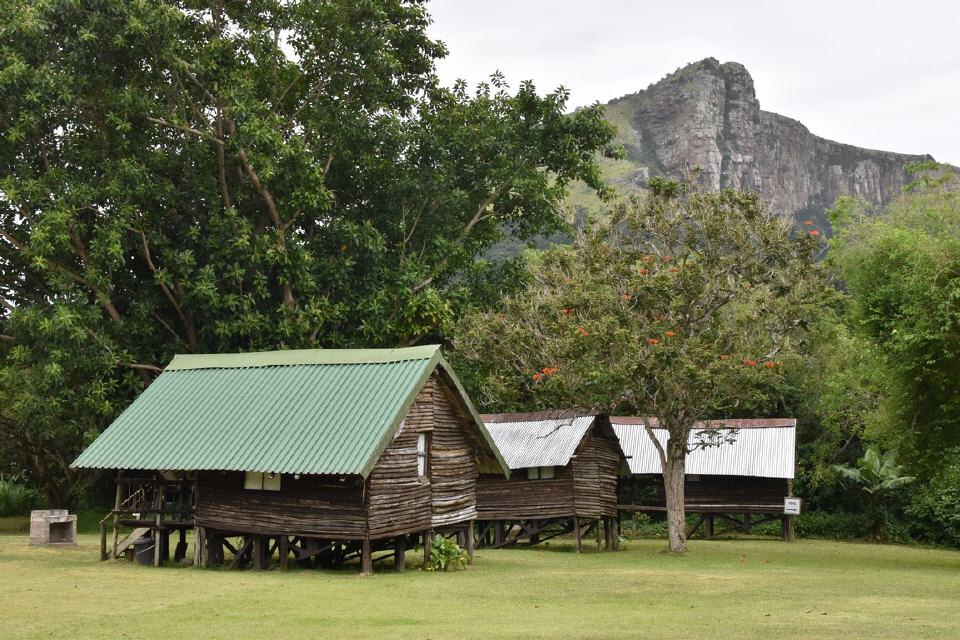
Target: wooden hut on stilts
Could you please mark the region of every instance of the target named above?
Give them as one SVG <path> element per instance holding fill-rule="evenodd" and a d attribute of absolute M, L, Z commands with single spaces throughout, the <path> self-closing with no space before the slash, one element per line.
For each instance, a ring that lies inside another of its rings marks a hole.
<path fill-rule="evenodd" d="M 525 539 L 532 545 L 568 533 L 573 533 L 577 552 L 581 551 L 583 538 L 596 531 L 599 547 L 601 530 L 607 550 L 616 547 L 619 524 L 616 520 L 617 480 L 624 459 L 607 416 L 587 415 L 553 411 L 537 413 L 484 415 L 488 430 L 510 468 L 510 478 L 497 474 L 482 474 L 479 483 L 477 522 L 479 544 L 504 548 Z"/>
<path fill-rule="evenodd" d="M 170 532 L 180 532 L 175 559 L 186 551 L 186 531 L 195 530 L 195 563 L 212 566 L 268 568 L 272 563 L 331 566 L 359 557 L 362 572 L 371 572 L 375 560 L 392 557 L 398 570 L 404 567 L 406 550 L 421 542 L 428 558 L 432 535 L 457 535 L 472 557 L 478 474 L 505 476 L 509 472 L 488 432 L 437 345 L 402 349 L 285 351 L 237 354 L 179 356 L 74 463 L 75 467 L 119 470 L 115 508 L 102 529 L 101 557 L 117 557 L 130 543 L 152 540 L 154 565 L 168 557 Z M 131 533 L 121 540 L 121 528 Z M 106 533 L 112 523 L 112 542 Z"/>
<path fill-rule="evenodd" d="M 757 525 L 780 520 L 783 539 L 793 540 L 795 515 L 787 507 L 785 498 L 793 498 L 793 479 L 795 475 L 796 419 L 790 418 L 768 418 L 764 419 L 727 419 L 698 423 L 691 432 L 686 465 L 685 490 L 685 511 L 698 517 L 687 532 L 688 538 L 702 528 L 704 537 L 713 537 L 716 518 L 738 531 L 746 532 Z M 629 513 L 635 513 L 665 511 L 665 503 L 662 470 L 658 454 L 644 424 L 649 423 L 655 437 L 665 446 L 668 438 L 667 431 L 659 427 L 656 418 L 612 417 L 611 422 L 629 462 L 630 474 L 621 479 L 619 491 L 620 510 Z"/>

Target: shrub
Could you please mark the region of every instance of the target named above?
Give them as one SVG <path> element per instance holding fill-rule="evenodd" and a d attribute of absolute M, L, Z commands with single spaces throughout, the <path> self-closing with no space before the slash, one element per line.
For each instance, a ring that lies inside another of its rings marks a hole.
<path fill-rule="evenodd" d="M 956 547 L 960 547 L 960 450 L 954 449 L 944 457 L 944 463 L 933 478 L 917 491 L 908 512 L 915 519 L 914 528 L 916 537 L 922 540 Z"/>
<path fill-rule="evenodd" d="M 437 535 L 433 537 L 430 549 L 430 560 L 429 565 L 424 568 L 429 571 L 448 571 L 462 569 L 466 567 L 467 556 L 466 551 L 460 548 L 455 542 L 440 535 Z"/>
<path fill-rule="evenodd" d="M 655 520 L 649 514 L 643 513 L 636 513 L 637 530 L 637 537 L 665 537 L 667 534 L 667 523 L 662 517 Z M 629 519 L 622 522 L 621 526 L 624 533 L 629 533 L 632 538 L 633 522 Z"/>
<path fill-rule="evenodd" d="M 0 517 L 27 515 L 31 510 L 39 507 L 41 503 L 41 496 L 36 490 L 21 484 L 16 483 L 11 480 L 0 479 Z"/>
<path fill-rule="evenodd" d="M 796 534 L 801 537 L 836 539 L 850 539 L 867 537 L 871 533 L 872 521 L 871 517 L 863 513 L 833 512 L 813 511 L 800 514 L 796 520 Z"/>

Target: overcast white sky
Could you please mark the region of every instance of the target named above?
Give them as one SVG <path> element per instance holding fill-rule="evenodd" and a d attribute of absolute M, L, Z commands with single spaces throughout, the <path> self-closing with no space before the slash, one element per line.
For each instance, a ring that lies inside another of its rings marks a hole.
<path fill-rule="evenodd" d="M 446 43 L 451 53 L 438 67 L 443 81 L 465 78 L 472 83 L 486 79 L 493 70 L 502 70 L 514 88 L 523 79 L 533 79 L 542 92 L 562 84 L 572 91 L 571 108 L 636 92 L 685 64 L 710 56 L 744 64 L 753 76 L 761 108 L 801 120 L 816 135 L 860 146 L 907 153 L 931 153 L 937 160 L 960 164 L 960 0 L 793 0 L 685 0 L 580 0 L 434 0 L 428 5 L 435 21 L 430 34 Z"/>

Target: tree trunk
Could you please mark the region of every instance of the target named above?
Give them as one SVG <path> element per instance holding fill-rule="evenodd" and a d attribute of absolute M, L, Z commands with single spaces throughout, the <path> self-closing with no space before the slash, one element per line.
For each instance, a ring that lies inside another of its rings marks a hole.
<path fill-rule="evenodd" d="M 683 552 L 687 550 L 686 539 L 685 498 L 684 491 L 686 446 L 684 441 L 678 447 L 672 437 L 667 444 L 667 458 L 663 476 L 665 492 L 669 543 L 670 550 L 674 552 Z"/>

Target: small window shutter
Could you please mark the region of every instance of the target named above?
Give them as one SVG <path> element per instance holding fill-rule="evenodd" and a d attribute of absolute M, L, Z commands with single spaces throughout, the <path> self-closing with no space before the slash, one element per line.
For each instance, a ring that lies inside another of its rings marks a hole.
<path fill-rule="evenodd" d="M 281 474 L 277 473 L 273 474 L 263 474 L 263 490 L 270 491 L 281 491 Z"/>
<path fill-rule="evenodd" d="M 545 466 L 540 468 L 540 479 L 554 479 L 554 466 Z"/>
<path fill-rule="evenodd" d="M 249 472 L 245 472 L 244 485 L 244 489 L 251 490 L 263 490 L 263 484 L 264 474 L 257 472 Z"/>
<path fill-rule="evenodd" d="M 417 441 L 417 463 L 418 477 L 424 477 L 426 474 L 426 433 L 419 433 Z"/>
<path fill-rule="evenodd" d="M 539 467 L 529 467 L 528 470 L 528 479 L 533 480 L 540 478 L 539 471 Z"/>

